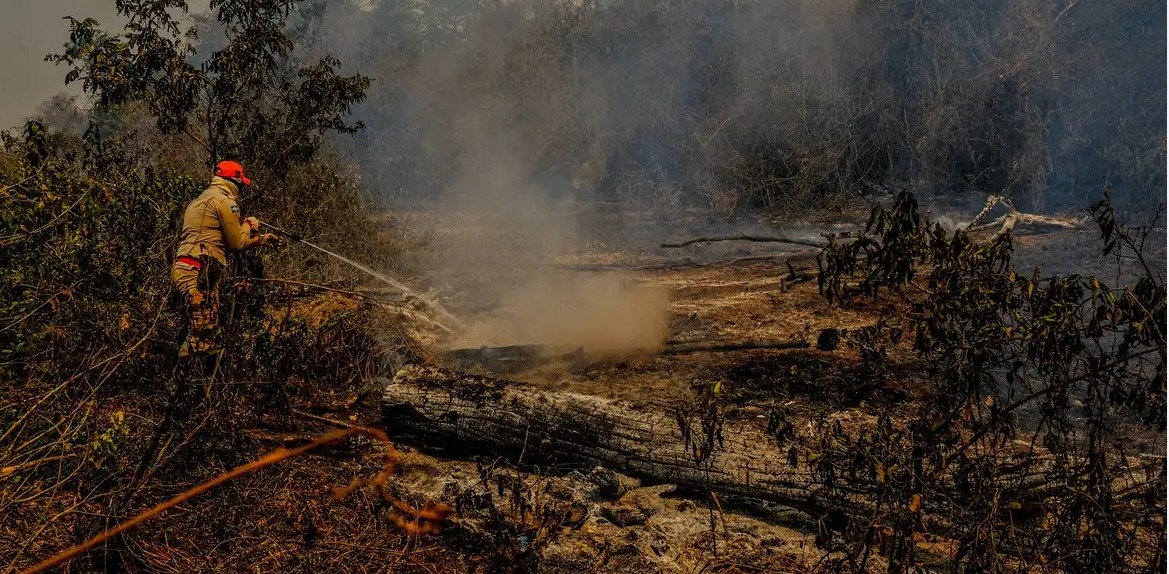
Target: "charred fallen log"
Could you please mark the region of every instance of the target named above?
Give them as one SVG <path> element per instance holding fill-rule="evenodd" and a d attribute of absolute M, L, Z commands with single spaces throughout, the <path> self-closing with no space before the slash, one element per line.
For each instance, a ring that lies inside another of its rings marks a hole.
<path fill-rule="evenodd" d="M 618 263 L 610 264 L 588 263 L 549 263 L 544 266 L 567 271 L 593 271 L 598 272 L 621 271 L 648 271 L 712 267 L 751 263 L 777 261 L 781 262 L 802 261 L 813 261 L 821 249 L 814 248 L 795 251 L 729 258 L 710 261 L 699 261 L 689 258 L 645 264 L 636 264 Z"/>
<path fill-rule="evenodd" d="M 816 514 L 859 511 L 867 506 L 863 497 L 830 491 L 818 485 L 812 466 L 783 455 L 768 437 L 763 422 L 726 422 L 719 448 L 699 456 L 684 438 L 689 431 L 680 416 L 664 409 L 640 407 L 599 397 L 562 392 L 550 392 L 517 383 L 429 366 L 408 366 L 399 371 L 386 387 L 382 402 L 383 420 L 394 439 L 434 450 L 487 453 L 507 458 L 515 463 L 600 465 L 650 482 L 676 484 L 681 490 L 706 496 L 710 493 L 769 501 Z"/>
<path fill-rule="evenodd" d="M 457 369 L 468 369 L 476 367 L 482 367 L 496 373 L 510 373 L 551 363 L 580 360 L 584 355 L 584 349 L 579 347 L 565 348 L 546 345 L 528 344 L 528 345 L 486 346 L 475 348 L 462 348 L 445 351 L 442 355 L 442 364 Z"/>
<path fill-rule="evenodd" d="M 527 345 L 487 346 L 475 348 L 462 348 L 445 351 L 442 355 L 442 364 L 453 369 L 469 369 L 480 367 L 496 373 L 509 373 L 558 362 L 587 362 L 591 359 L 583 347 L 562 347 L 534 344 Z M 648 354 L 675 355 L 704 352 L 728 352 L 746 350 L 794 350 L 811 348 L 811 343 L 799 340 L 741 340 L 729 341 L 669 342 L 659 348 L 631 349 L 630 352 Z M 835 350 L 836 343 L 826 344 L 825 334 L 821 332 L 816 347 L 823 351 Z"/>
<path fill-rule="evenodd" d="M 744 350 L 769 349 L 778 350 L 808 349 L 811 345 L 807 342 L 795 340 L 787 341 L 772 341 L 746 340 L 745 341 L 717 342 L 670 343 L 665 346 L 660 354 L 667 355 L 672 355 L 702 352 L 720 352 Z"/>
<path fill-rule="evenodd" d="M 971 510 L 961 505 L 966 475 L 942 473 L 927 487 L 903 498 L 883 488 L 880 469 L 875 477 L 846 476 L 849 470 L 806 459 L 797 450 L 781 450 L 762 419 L 724 419 L 712 452 L 698 452 L 686 435 L 702 433 L 703 422 L 660 407 L 639 406 L 594 396 L 546 390 L 493 377 L 473 375 L 436 367 L 410 366 L 403 368 L 386 387 L 382 401 L 382 417 L 388 432 L 394 439 L 427 451 L 457 456 L 476 455 L 500 456 L 519 466 L 555 466 L 564 470 L 600 466 L 652 483 L 677 485 L 677 491 L 751 506 L 751 500 L 772 503 L 806 513 L 837 530 L 852 522 L 864 530 L 887 513 L 923 520 L 926 530 L 942 535 Z M 995 468 L 994 482 L 1007 502 L 999 515 L 1002 520 L 1023 520 L 1027 512 L 1060 502 L 1074 486 L 1050 475 L 1052 459 L 1041 453 L 1007 451 L 982 462 Z M 1132 504 L 1143 499 L 1150 477 L 1135 467 L 1113 486 Z M 929 512 L 922 511 L 923 498 L 928 499 Z"/>
<path fill-rule="evenodd" d="M 695 238 L 675 243 L 661 243 L 660 248 L 678 248 L 700 243 L 731 241 L 766 242 L 771 243 L 781 243 L 819 248 L 826 246 L 826 243 L 822 241 L 797 238 L 785 236 L 767 236 L 735 235 L 733 236 L 703 237 Z"/>

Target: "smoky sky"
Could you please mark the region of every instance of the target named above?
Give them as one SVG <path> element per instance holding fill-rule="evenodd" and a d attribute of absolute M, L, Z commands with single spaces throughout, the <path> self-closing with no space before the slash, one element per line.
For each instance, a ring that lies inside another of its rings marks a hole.
<path fill-rule="evenodd" d="M 80 94 L 80 83 L 66 86 L 64 80 L 67 69 L 44 61 L 44 56 L 51 52 L 59 51 L 68 39 L 69 23 L 65 16 L 80 18 L 93 17 L 107 30 L 120 30 L 123 20 L 117 15 L 114 0 L 0 0 L 0 129 L 14 126 L 33 114 L 40 103 L 60 92 Z M 207 0 L 189 2 L 192 11 L 207 10 Z"/>
<path fill-rule="evenodd" d="M 68 37 L 68 22 L 63 16 L 92 17 L 103 23 L 115 21 L 116 12 L 113 2 L 86 0 L 0 0 L 0 127 L 13 126 L 32 114 L 37 105 L 58 92 L 79 93 L 79 86 L 64 86 L 65 69 L 42 60 L 46 54 L 60 49 Z"/>
<path fill-rule="evenodd" d="M 1051 3 L 1040 0 L 989 0 L 977 3 L 923 3 L 910 0 L 782 0 L 738 3 L 695 0 L 516 0 L 480 3 L 463 0 L 382 0 L 357 10 L 348 2 L 320 0 L 319 18 L 304 27 L 297 46 L 312 58 L 328 53 L 375 81 L 354 113 L 368 129 L 342 142 L 365 171 L 367 183 L 392 205 L 460 190 L 488 197 L 487 189 L 538 188 L 542 197 L 569 193 L 581 199 L 654 206 L 674 204 L 760 206 L 775 210 L 842 193 L 866 193 L 870 182 L 946 193 L 972 191 L 1028 198 L 1025 208 L 1039 210 L 1084 206 L 1111 185 L 1114 196 L 1151 201 L 1163 197 L 1165 177 L 1165 26 L 1146 15 L 1165 13 L 1165 0 L 1118 3 Z"/>

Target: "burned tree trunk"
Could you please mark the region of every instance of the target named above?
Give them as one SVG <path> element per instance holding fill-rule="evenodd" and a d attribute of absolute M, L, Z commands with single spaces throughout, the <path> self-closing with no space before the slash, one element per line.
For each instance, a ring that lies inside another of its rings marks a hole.
<path fill-rule="evenodd" d="M 735 236 L 703 237 L 695 238 L 676 243 L 661 243 L 660 248 L 679 248 L 698 243 L 729 241 L 739 241 L 783 243 L 818 248 L 826 247 L 826 243 L 822 241 L 796 238 L 784 236 L 763 236 L 737 235 Z"/>
<path fill-rule="evenodd" d="M 765 500 L 813 513 L 864 508 L 862 501 L 828 493 L 818 486 L 811 467 L 802 461 L 789 461 L 766 435 L 764 423 L 725 422 L 721 444 L 701 463 L 684 437 L 685 418 L 658 408 L 643 408 L 599 397 L 562 392 L 550 392 L 517 383 L 433 367 L 410 366 L 402 369 L 386 387 L 382 403 L 384 423 L 393 438 L 422 447 L 483 452 L 504 456 L 514 461 L 598 465 L 651 482 L 675 484 L 681 489 L 706 496 L 707 492 Z"/>
<path fill-rule="evenodd" d="M 588 358 L 583 347 L 571 347 L 543 345 L 505 345 L 507 346 L 451 349 L 442 353 L 441 360 L 444 366 L 455 369 L 469 369 L 479 366 L 496 373 L 506 373 L 556 362 L 587 362 Z M 762 349 L 783 350 L 807 349 L 812 345 L 804 340 L 740 340 L 736 341 L 711 341 L 669 342 L 659 349 L 647 348 L 640 350 L 646 354 L 672 355 L 705 352 L 725 352 Z M 826 347 L 822 344 L 825 331 L 836 331 L 827 328 L 821 332 L 817 349 L 828 351 L 834 350 L 835 346 Z"/>

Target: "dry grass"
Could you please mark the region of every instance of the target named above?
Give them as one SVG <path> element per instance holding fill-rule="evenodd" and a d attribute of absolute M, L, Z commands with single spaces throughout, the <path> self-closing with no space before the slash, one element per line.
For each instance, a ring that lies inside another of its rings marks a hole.
<path fill-rule="evenodd" d="M 189 493 L 165 514 L 105 542 L 72 562 L 72 571 L 102 571 L 120 565 L 130 571 L 235 572 L 259 567 L 262 572 L 306 568 L 340 572 L 447 571 L 442 565 L 461 560 L 457 554 L 405 532 L 415 528 L 394 518 L 410 511 L 399 503 L 380 494 L 377 484 L 386 481 L 387 457 L 394 452 L 388 442 L 331 434 L 327 441 L 264 455 L 271 442 L 255 439 L 274 428 L 284 434 L 312 437 L 330 429 L 318 420 L 326 417 L 274 420 L 282 409 L 264 398 L 274 390 L 287 394 L 286 412 L 323 412 L 347 422 L 378 422 L 364 376 L 332 378 L 332 384 L 294 378 L 291 381 L 221 379 L 206 388 L 207 397 L 190 397 L 170 427 L 162 423 L 170 417 L 165 389 L 147 384 L 136 388 L 91 388 L 88 395 L 70 387 L 86 379 L 67 380 L 55 388 L 28 388 L 26 393 L 8 392 L 0 406 L 10 424 L 0 429 L 5 447 L 0 449 L 0 563 L 5 573 L 31 567 L 33 563 L 116 526 L 179 493 Z M 394 309 L 336 293 L 290 292 L 283 304 L 268 308 L 269 326 L 275 330 L 295 326 L 320 345 L 302 360 L 315 361 L 327 356 L 333 365 L 366 365 L 344 370 L 377 374 L 385 361 L 413 360 L 412 350 L 421 348 L 407 333 L 421 328 L 405 324 L 409 316 Z M 381 476 L 342 500 L 333 500 L 333 489 L 352 484 L 354 477 Z M 374 354 L 353 335 L 360 330 L 383 341 Z M 161 446 L 145 466 L 138 468 L 146 446 L 157 433 Z M 319 452 L 270 466 L 314 447 Z M 97 362 L 94 368 L 117 365 L 117 357 Z M 187 395 L 203 394 L 203 386 Z"/>
<path fill-rule="evenodd" d="M 305 445 L 292 449 L 279 448 L 258 459 L 212 478 L 146 510 L 89 539 L 55 555 L 22 572 L 22 574 L 36 574 L 67 563 L 73 559 L 103 544 L 172 508 L 204 494 L 221 485 L 344 439 L 360 436 L 376 439 L 383 447 L 385 458 L 381 471 L 372 479 L 353 478 L 349 487 L 338 487 L 335 491 L 336 499 L 344 498 L 359 488 L 370 487 L 381 493 L 385 501 L 391 503 L 399 510 L 408 512 L 409 519 L 397 518 L 394 522 L 406 532 L 438 532 L 437 523 L 444 519 L 449 511 L 445 505 L 436 506 L 433 511 L 412 512 L 409 507 L 393 498 L 385 491 L 386 483 L 394 474 L 399 455 L 383 431 L 360 427 L 350 427 L 328 433 Z M 429 503 L 425 509 L 432 509 Z"/>

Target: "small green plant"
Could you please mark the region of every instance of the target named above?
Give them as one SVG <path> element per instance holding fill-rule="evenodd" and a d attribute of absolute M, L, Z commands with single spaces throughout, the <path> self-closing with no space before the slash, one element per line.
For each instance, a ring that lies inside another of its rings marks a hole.
<path fill-rule="evenodd" d="M 110 414 L 109 425 L 93 439 L 89 446 L 91 453 L 89 460 L 99 470 L 110 460 L 118 457 L 123 449 L 122 444 L 129 436 L 131 432 L 123 411 L 119 410 Z"/>

